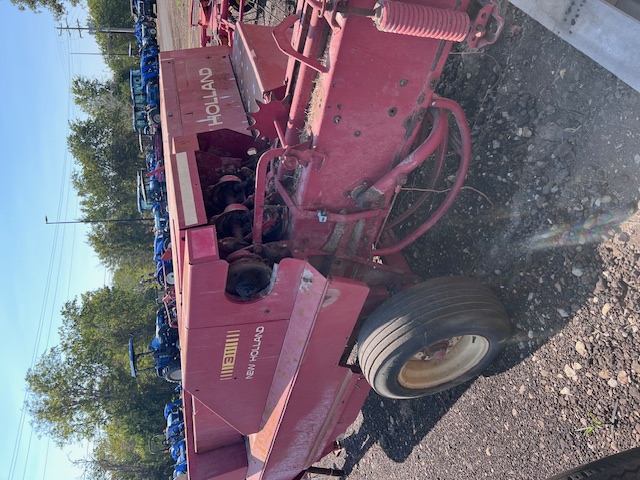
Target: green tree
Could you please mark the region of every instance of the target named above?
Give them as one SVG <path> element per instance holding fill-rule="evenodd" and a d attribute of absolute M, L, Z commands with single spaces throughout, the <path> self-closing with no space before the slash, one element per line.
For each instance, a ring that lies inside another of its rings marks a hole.
<path fill-rule="evenodd" d="M 104 288 L 84 294 L 81 302 L 76 299 L 66 304 L 62 312 L 63 324 L 60 330 L 60 344 L 46 352 L 28 373 L 26 379 L 30 395 L 27 407 L 37 431 L 47 435 L 60 444 L 83 439 L 94 439 L 100 432 L 100 428 L 116 419 L 121 420 L 130 434 L 139 435 L 153 430 L 161 419 L 162 406 L 170 397 L 171 388 L 167 383 L 149 374 L 133 380 L 129 371 L 127 342 L 132 333 L 147 332 L 152 329 L 155 309 L 153 303 L 139 293 L 118 288 Z"/>
<path fill-rule="evenodd" d="M 76 161 L 77 169 L 72 175 L 73 184 L 80 197 L 83 219 L 94 221 L 105 220 L 122 220 L 140 218 L 136 206 L 136 173 L 143 164 L 131 124 L 131 101 L 122 98 L 121 89 L 113 82 L 103 82 L 80 77 L 73 80 L 72 89 L 75 103 L 87 114 L 87 118 L 72 121 L 70 125 L 71 132 L 67 140 L 69 149 Z M 88 241 L 105 265 L 112 267 L 148 253 L 152 238 L 150 224 L 142 222 L 123 222 L 119 223 L 94 223 Z"/>
<path fill-rule="evenodd" d="M 125 56 L 121 54 L 128 53 L 130 44 L 133 52 L 137 54 L 137 42 L 134 34 L 123 34 L 96 32 L 95 38 L 104 56 L 105 63 L 114 71 L 114 78 L 128 81 L 128 71 L 136 66 L 138 59 Z M 98 27 L 131 27 L 135 24 L 130 12 L 130 1 L 126 0 L 107 1 L 103 0 L 87 0 L 87 5 L 92 23 Z"/>
<path fill-rule="evenodd" d="M 105 434 L 96 441 L 90 458 L 82 461 L 90 477 L 97 480 L 107 479 L 114 480 L 132 480 L 167 479 L 166 471 L 171 458 L 167 455 L 150 455 L 148 449 L 149 444 L 147 439 L 130 435 L 115 422 L 105 428 Z"/>
<path fill-rule="evenodd" d="M 17 6 L 21 10 L 30 10 L 36 13 L 40 13 L 42 9 L 49 10 L 53 15 L 56 20 L 60 20 L 66 12 L 66 4 L 73 6 L 79 5 L 80 0 L 69 0 L 68 2 L 64 2 L 57 0 L 11 0 L 11 3 Z"/>

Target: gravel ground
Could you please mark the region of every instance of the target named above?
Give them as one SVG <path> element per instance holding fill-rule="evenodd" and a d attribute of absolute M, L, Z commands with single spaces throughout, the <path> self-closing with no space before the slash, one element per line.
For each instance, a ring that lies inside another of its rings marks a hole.
<path fill-rule="evenodd" d="M 346 451 L 326 459 L 322 465 L 345 468 L 348 479 L 543 479 L 570 467 L 640 445 L 640 305 L 640 232 L 638 210 L 640 163 L 640 95 L 506 2 L 500 8 L 508 23 L 499 41 L 478 55 L 462 48 L 452 56 L 440 87 L 441 93 L 461 103 L 472 126 L 474 157 L 467 184 L 451 212 L 407 253 L 415 270 L 427 278 L 455 274 L 473 275 L 492 287 L 503 301 L 513 321 L 514 337 L 504 353 L 483 377 L 448 392 L 415 401 L 392 401 L 371 394 L 343 442 Z M 160 45 L 168 45 L 168 29 L 175 48 L 193 46 L 187 22 L 188 6 L 180 5 L 160 19 Z M 413 180 L 419 185 L 420 173 Z"/>

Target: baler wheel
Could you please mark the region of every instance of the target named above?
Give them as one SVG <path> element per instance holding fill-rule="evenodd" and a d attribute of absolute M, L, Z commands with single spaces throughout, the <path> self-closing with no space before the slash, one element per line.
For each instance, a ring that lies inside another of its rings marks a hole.
<path fill-rule="evenodd" d="M 494 360 L 503 349 L 511 333 L 510 323 L 503 306 L 492 291 L 475 279 L 467 277 L 447 277 L 427 281 L 400 292 L 372 313 L 363 325 L 358 338 L 358 359 L 364 375 L 377 393 L 387 398 L 414 398 L 436 393 L 460 384 L 477 376 Z"/>

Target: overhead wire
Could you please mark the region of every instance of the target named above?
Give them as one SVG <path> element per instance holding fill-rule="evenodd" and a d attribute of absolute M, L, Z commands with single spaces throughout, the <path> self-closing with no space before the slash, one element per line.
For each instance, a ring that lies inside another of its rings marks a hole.
<path fill-rule="evenodd" d="M 62 261 L 65 255 L 65 230 L 60 236 L 60 225 L 55 225 L 42 302 L 34 342 L 30 370 L 35 367 L 43 340 L 44 327 L 48 308 L 50 312 L 46 340 L 44 344 L 46 350 L 50 343 L 54 320 L 54 304 L 57 297 L 62 271 Z M 69 152 L 65 149 L 60 184 L 57 213 L 57 218 L 66 218 L 68 214 L 71 191 L 71 177 L 69 169 L 70 159 Z M 29 396 L 29 392 L 26 388 L 13 452 L 9 468 L 9 480 L 13 480 L 15 476 L 21 449 L 26 418 L 26 413 Z M 74 68 L 69 48 L 71 41 L 58 42 L 58 54 L 60 58 L 60 64 L 69 86 Z M 66 298 L 69 299 L 75 246 L 76 226 L 74 225 L 72 235 L 72 247 L 70 253 L 69 273 L 67 281 L 67 291 Z M 33 429 L 31 429 L 25 455 L 25 463 L 22 478 L 26 478 L 33 437 Z M 46 478 L 49 455 L 50 440 L 47 440 L 43 467 L 43 480 Z M 74 106 L 69 92 L 67 103 L 67 119 L 74 116 Z M 57 271 L 54 283 L 53 280 L 57 256 Z M 51 292 L 52 282 L 54 286 L 52 296 Z"/>

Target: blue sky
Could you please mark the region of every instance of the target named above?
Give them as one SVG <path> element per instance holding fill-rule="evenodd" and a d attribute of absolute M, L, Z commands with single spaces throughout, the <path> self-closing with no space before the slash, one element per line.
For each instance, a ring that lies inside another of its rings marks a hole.
<path fill-rule="evenodd" d="M 2 245 L 3 273 L 0 277 L 0 290 L 3 307 L 0 311 L 0 325 L 4 333 L 3 360 L 0 406 L 3 416 L 4 448 L 0 450 L 0 462 L 8 473 L 0 474 L 1 478 L 45 480 L 81 477 L 81 471 L 73 469 L 68 459 L 78 460 L 86 453 L 87 444 L 60 450 L 45 438 L 39 440 L 31 429 L 28 417 L 21 422 L 25 388 L 24 377 L 34 358 L 58 342 L 57 329 L 60 324 L 60 309 L 65 302 L 86 291 L 101 287 L 110 281 L 109 274 L 99 263 L 85 240 L 85 228 L 81 225 L 54 226 L 45 224 L 45 215 L 51 220 L 73 220 L 79 217 L 78 203 L 70 184 L 73 160 L 65 147 L 69 121 L 78 115 L 69 92 L 70 80 L 78 75 L 104 79 L 111 75 L 99 56 L 82 54 L 99 51 L 90 35 L 57 31 L 58 25 L 48 13 L 21 12 L 8 1 L 0 1 L 0 40 L 3 46 L 2 61 L 3 71 L 0 75 L 1 109 L 0 139 L 3 147 L 2 159 L 4 184 L 0 192 L 3 226 Z M 84 12 L 74 8 L 68 16 L 68 25 L 75 26 L 78 19 L 84 27 Z"/>

